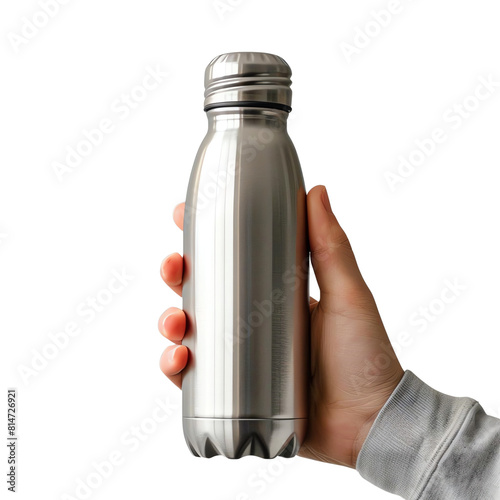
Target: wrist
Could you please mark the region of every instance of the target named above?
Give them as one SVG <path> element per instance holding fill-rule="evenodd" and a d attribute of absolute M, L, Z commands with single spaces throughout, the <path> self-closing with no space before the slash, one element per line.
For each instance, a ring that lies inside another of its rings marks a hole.
<path fill-rule="evenodd" d="M 356 469 L 356 465 L 357 459 L 365 441 L 382 407 L 379 409 L 366 419 L 360 427 L 359 431 L 353 443 L 352 454 L 352 459 L 350 467 Z"/>
<path fill-rule="evenodd" d="M 384 390 L 381 390 L 373 395 L 373 405 L 371 411 L 367 412 L 360 424 L 358 432 L 352 446 L 352 454 L 351 467 L 356 469 L 356 465 L 359 454 L 378 416 L 400 383 L 404 375 L 404 372 L 401 367 L 397 374 Z"/>

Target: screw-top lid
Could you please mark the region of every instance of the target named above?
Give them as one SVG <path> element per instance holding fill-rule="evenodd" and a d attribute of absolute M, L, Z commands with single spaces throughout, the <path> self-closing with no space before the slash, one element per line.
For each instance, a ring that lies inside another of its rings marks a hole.
<path fill-rule="evenodd" d="M 291 101 L 292 95 L 290 78 L 292 73 L 290 67 L 281 57 L 271 54 L 255 52 L 235 52 L 220 55 L 212 60 L 205 70 L 205 98 L 204 107 L 205 111 L 215 108 L 233 106 L 268 107 L 291 111 Z"/>

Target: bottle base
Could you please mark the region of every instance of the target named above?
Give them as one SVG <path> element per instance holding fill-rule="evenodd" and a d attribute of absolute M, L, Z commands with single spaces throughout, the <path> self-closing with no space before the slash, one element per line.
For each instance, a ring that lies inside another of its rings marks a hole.
<path fill-rule="evenodd" d="M 237 459 L 250 455 L 270 459 L 278 457 L 291 458 L 297 454 L 305 436 L 307 425 L 307 418 L 285 419 L 239 419 L 221 418 L 183 417 L 183 428 L 186 442 L 193 455 L 200 457 L 209 458 L 219 455 L 233 459 Z"/>

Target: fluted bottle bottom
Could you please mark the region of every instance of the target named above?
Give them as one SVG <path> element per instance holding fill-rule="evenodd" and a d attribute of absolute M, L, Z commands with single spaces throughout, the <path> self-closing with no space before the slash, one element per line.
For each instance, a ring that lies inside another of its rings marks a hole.
<path fill-rule="evenodd" d="M 193 455 L 200 457 L 209 458 L 220 455 L 233 459 L 237 459 L 251 455 L 267 459 L 279 457 L 290 458 L 297 454 L 305 436 L 307 425 L 307 418 L 285 419 L 244 419 L 189 417 L 183 417 L 183 428 L 186 442 Z"/>

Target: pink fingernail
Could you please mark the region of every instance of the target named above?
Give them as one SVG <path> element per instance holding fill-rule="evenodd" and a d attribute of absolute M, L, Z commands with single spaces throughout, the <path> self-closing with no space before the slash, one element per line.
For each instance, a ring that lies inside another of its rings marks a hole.
<path fill-rule="evenodd" d="M 166 330 L 164 331 L 167 331 L 167 327 L 166 322 L 168 317 L 169 317 L 174 313 L 172 312 L 169 313 L 164 316 L 162 321 L 164 329 Z"/>
<path fill-rule="evenodd" d="M 175 254 L 175 252 L 170 254 L 166 257 L 165 256 L 164 262 L 166 265 Z"/>
<path fill-rule="evenodd" d="M 321 195 L 322 201 L 325 209 L 328 213 L 333 214 L 332 209 L 331 207 L 329 197 L 326 189 L 325 187 Z"/>
<path fill-rule="evenodd" d="M 167 354 L 167 358 L 169 362 L 173 362 L 174 360 L 175 351 L 177 350 L 179 346 L 177 346 L 169 350 Z"/>

